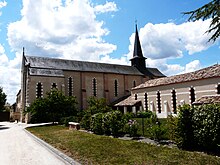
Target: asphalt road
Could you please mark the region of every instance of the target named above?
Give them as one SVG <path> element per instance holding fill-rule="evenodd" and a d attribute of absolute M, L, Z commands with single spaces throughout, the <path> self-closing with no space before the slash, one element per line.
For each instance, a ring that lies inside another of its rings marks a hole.
<path fill-rule="evenodd" d="M 24 129 L 27 125 L 23 124 L 4 122 L 0 122 L 0 165 L 60 165 L 69 164 L 57 156 L 57 154 L 52 152 L 46 147 L 40 143 L 36 141 L 36 138 L 34 138 L 27 133 Z"/>

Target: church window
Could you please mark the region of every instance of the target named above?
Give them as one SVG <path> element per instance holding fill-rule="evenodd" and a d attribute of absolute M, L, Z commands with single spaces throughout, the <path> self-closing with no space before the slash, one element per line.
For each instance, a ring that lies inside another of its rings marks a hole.
<path fill-rule="evenodd" d="M 177 108 L 176 101 L 177 103 L 176 96 L 176 92 L 173 88 L 172 93 L 172 101 L 173 113 L 176 114 L 177 112 Z"/>
<path fill-rule="evenodd" d="M 217 94 L 220 94 L 220 84 L 218 84 L 217 87 Z"/>
<path fill-rule="evenodd" d="M 148 97 L 147 93 L 144 94 L 145 106 L 145 110 L 148 110 Z"/>
<path fill-rule="evenodd" d="M 93 78 L 92 82 L 93 96 L 96 97 L 97 95 L 97 82 L 96 78 Z"/>
<path fill-rule="evenodd" d="M 73 95 L 73 79 L 74 78 L 70 77 L 68 79 L 68 95 L 71 96 Z"/>
<path fill-rule="evenodd" d="M 158 113 L 161 113 L 161 98 L 159 90 L 157 93 L 157 103 Z"/>
<path fill-rule="evenodd" d="M 135 100 L 137 100 L 137 94 L 135 94 Z"/>
<path fill-rule="evenodd" d="M 191 105 L 195 100 L 195 90 L 192 86 L 190 89 L 190 97 Z"/>
<path fill-rule="evenodd" d="M 133 87 L 136 87 L 136 81 L 134 79 L 133 83 Z"/>
<path fill-rule="evenodd" d="M 41 98 L 42 96 L 43 91 L 43 87 L 41 82 L 38 82 L 36 86 L 36 98 Z"/>
<path fill-rule="evenodd" d="M 118 80 L 115 80 L 114 83 L 114 94 L 116 98 L 118 95 Z"/>
<path fill-rule="evenodd" d="M 52 83 L 51 85 L 51 89 L 56 89 L 57 88 L 57 84 L 56 83 Z"/>

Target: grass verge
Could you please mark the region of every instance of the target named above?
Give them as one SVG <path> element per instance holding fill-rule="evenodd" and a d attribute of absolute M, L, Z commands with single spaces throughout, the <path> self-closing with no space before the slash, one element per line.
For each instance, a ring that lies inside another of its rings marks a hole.
<path fill-rule="evenodd" d="M 96 135 L 82 132 L 78 131 L 73 131 L 63 126 L 43 126 L 41 127 L 37 127 L 27 128 L 27 130 L 44 140 L 53 146 L 61 150 L 69 156 L 79 162 L 83 164 L 143 164 L 141 165 L 150 164 L 209 164 L 211 165 L 220 164 L 220 158 L 200 153 L 184 151 L 177 149 L 172 149 L 165 147 L 160 147 L 134 141 L 127 141 L 109 137 Z"/>

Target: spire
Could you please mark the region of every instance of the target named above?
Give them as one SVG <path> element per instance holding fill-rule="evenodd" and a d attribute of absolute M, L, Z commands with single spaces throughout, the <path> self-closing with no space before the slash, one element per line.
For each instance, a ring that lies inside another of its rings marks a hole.
<path fill-rule="evenodd" d="M 137 23 L 136 21 L 135 28 L 136 26 L 135 39 L 134 45 L 133 58 L 137 57 L 142 58 L 143 58 L 142 50 L 140 42 L 138 32 Z"/>
<path fill-rule="evenodd" d="M 129 60 L 131 61 L 131 65 L 137 68 L 140 72 L 144 72 L 143 70 L 147 69 L 146 68 L 145 59 L 146 59 L 143 55 L 141 46 L 138 33 L 137 23 L 135 23 L 135 29 L 136 27 L 135 36 L 134 47 L 133 54 L 133 58 Z"/>

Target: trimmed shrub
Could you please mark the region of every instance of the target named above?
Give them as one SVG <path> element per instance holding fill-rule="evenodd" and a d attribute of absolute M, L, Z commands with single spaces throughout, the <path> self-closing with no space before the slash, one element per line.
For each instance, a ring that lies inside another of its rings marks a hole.
<path fill-rule="evenodd" d="M 198 106 L 195 108 L 195 112 L 193 117 L 194 125 L 194 137 L 196 140 L 199 149 L 208 151 L 219 152 L 220 150 L 220 104 L 217 105 L 215 104 L 211 105 L 206 105 Z"/>
<path fill-rule="evenodd" d="M 135 120 L 129 120 L 127 124 L 125 125 L 125 129 L 126 133 L 127 133 L 131 136 L 137 136 L 138 126 L 138 122 Z"/>
<path fill-rule="evenodd" d="M 176 140 L 178 147 L 185 149 L 191 149 L 195 148 L 195 143 L 193 131 L 194 131 L 193 126 L 194 125 L 193 118 L 194 112 L 194 108 L 190 107 L 190 105 L 186 105 L 186 104 L 181 107 L 179 107 L 179 112 L 177 122 L 176 136 L 177 134 Z"/>
<path fill-rule="evenodd" d="M 91 117 L 91 130 L 96 134 L 100 135 L 104 134 L 103 123 L 103 113 L 98 113 L 94 115 Z"/>
<path fill-rule="evenodd" d="M 169 115 L 167 119 L 167 125 L 166 123 L 167 129 L 167 133 L 166 133 L 169 140 L 177 141 L 176 136 L 177 138 L 177 124 L 178 118 L 171 115 Z"/>
<path fill-rule="evenodd" d="M 89 130 L 91 129 L 91 114 L 88 112 L 86 112 L 83 117 L 80 123 L 80 124 L 84 129 Z"/>

